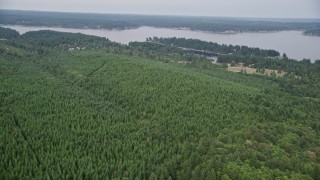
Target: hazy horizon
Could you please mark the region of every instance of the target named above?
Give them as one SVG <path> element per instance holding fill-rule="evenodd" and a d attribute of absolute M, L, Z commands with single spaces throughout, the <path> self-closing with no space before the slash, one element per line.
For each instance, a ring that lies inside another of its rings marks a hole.
<path fill-rule="evenodd" d="M 191 1 L 185 2 L 181 0 L 171 0 L 170 3 L 163 3 L 163 1 L 156 0 L 152 1 L 148 0 L 139 0 L 135 1 L 123 0 L 110 0 L 107 2 L 99 0 L 93 0 L 89 1 L 83 0 L 71 0 L 66 2 L 62 0 L 49 1 L 31 0 L 0 0 L 0 5 L 1 9 L 10 10 L 46 11 L 53 12 L 91 13 L 114 14 L 130 14 L 153 15 L 193 16 L 224 17 L 258 18 L 280 18 L 307 19 L 320 19 L 320 1 L 316 0 L 283 0 L 279 1 L 275 0 L 264 1 L 248 0 L 241 0 L 234 2 L 231 0 L 214 0 L 216 1 L 205 0 Z"/>
<path fill-rule="evenodd" d="M 255 20 L 253 19 L 269 20 L 267 19 L 274 20 L 301 20 L 313 20 L 320 21 L 320 17 L 316 18 L 310 17 L 293 17 L 289 18 L 283 17 L 256 17 L 236 16 L 213 16 L 207 15 L 209 16 L 203 15 L 185 15 L 165 14 L 153 14 L 133 13 L 120 13 L 100 12 L 90 12 L 70 11 L 60 11 L 40 10 L 32 10 L 12 9 L 6 9 L 0 8 L 0 10 L 9 11 L 18 11 L 33 12 L 37 12 L 42 13 L 40 12 L 46 13 L 44 12 L 53 13 L 69 13 L 82 14 L 86 14 L 109 15 L 107 14 L 114 15 L 132 15 L 151 16 L 160 16 L 187 17 L 197 17 L 202 18 L 200 17 L 215 18 L 225 18 L 238 19 L 236 18 L 243 19 L 248 19 L 248 20 L 252 19 Z"/>

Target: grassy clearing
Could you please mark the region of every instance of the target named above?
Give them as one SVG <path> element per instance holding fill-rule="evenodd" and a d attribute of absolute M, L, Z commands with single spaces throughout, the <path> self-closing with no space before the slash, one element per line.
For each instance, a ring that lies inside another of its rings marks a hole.
<path fill-rule="evenodd" d="M 272 76 L 273 74 L 278 77 L 283 77 L 286 73 L 282 71 L 283 72 L 277 72 L 279 71 L 269 69 L 265 69 L 263 73 L 263 71 L 258 72 L 257 68 L 248 67 L 240 65 L 235 66 L 231 66 L 231 64 L 228 64 L 228 66 L 227 70 L 233 72 L 241 72 L 249 74 L 254 74 L 263 75 Z"/>

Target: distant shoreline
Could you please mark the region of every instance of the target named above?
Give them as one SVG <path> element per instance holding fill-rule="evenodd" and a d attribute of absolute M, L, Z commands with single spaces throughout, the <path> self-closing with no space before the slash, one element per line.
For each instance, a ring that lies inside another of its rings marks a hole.
<path fill-rule="evenodd" d="M 320 19 L 311 19 L 265 18 L 223 17 L 191 16 L 157 15 L 117 14 L 87 13 L 48 12 L 42 11 L 4 10 L 0 8 L 0 24 L 15 25 L 50 27 L 68 28 L 87 29 L 127 30 L 146 26 L 158 28 L 166 28 L 183 30 L 200 31 L 214 33 L 234 34 L 237 33 L 268 32 L 291 31 L 302 31 L 307 34 L 311 33 L 314 34 L 314 30 L 320 29 Z"/>
<path fill-rule="evenodd" d="M 74 29 L 93 30 L 99 30 L 116 31 L 133 30 L 145 27 L 155 28 L 162 29 L 182 30 L 207 33 L 231 35 L 237 34 L 250 33 L 272 33 L 283 32 L 298 31 L 302 33 L 303 35 L 308 36 L 312 36 L 319 37 L 320 35 L 308 33 L 304 33 L 306 32 L 302 30 L 280 30 L 260 31 L 210 31 L 194 29 L 189 28 L 185 27 L 167 27 L 147 26 L 132 27 L 120 28 L 102 28 L 98 27 L 94 28 L 88 27 L 74 27 L 54 26 L 38 26 L 34 25 L 14 24 L 0 24 L 1 27 L 15 26 L 20 27 L 25 27 L 44 28 L 57 28 Z"/>
<path fill-rule="evenodd" d="M 21 35 L 29 31 L 48 30 L 73 33 L 79 33 L 96 36 L 108 38 L 109 40 L 125 44 L 136 41 L 141 42 L 145 41 L 149 37 L 177 37 L 191 39 L 197 39 L 210 42 L 215 42 L 219 44 L 244 46 L 261 48 L 264 49 L 274 49 L 281 53 L 286 53 L 289 58 L 300 60 L 305 58 L 313 60 L 320 59 L 319 51 L 315 48 L 320 46 L 319 36 L 314 36 L 304 35 L 302 31 L 283 31 L 261 32 L 248 32 L 234 33 L 232 34 L 203 31 L 189 30 L 185 28 L 180 29 L 174 28 L 159 28 L 147 26 L 142 26 L 142 27 L 123 30 L 110 30 L 106 29 L 76 28 L 51 27 L 41 26 L 9 25 L 8 25 L 0 25 L 2 26 L 17 30 Z M 295 44 L 295 47 L 290 45 Z"/>

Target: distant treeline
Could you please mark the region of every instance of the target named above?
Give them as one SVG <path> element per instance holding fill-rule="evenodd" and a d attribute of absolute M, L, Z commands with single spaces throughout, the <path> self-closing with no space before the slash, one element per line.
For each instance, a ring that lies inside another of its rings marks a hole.
<path fill-rule="evenodd" d="M 68 28 L 72 28 L 119 29 L 137 28 L 143 26 L 148 26 L 168 28 L 188 28 L 192 30 L 197 30 L 215 32 L 249 32 L 272 31 L 295 30 L 307 31 L 316 28 L 320 29 L 320 22 L 316 20 L 307 20 L 277 19 L 255 19 L 241 18 L 243 19 L 235 18 L 213 17 L 193 17 L 171 16 L 157 16 L 135 15 L 104 14 L 72 13 L 39 12 L 29 11 L 0 10 L 0 24 L 36 26 L 64 27 Z"/>
<path fill-rule="evenodd" d="M 19 37 L 19 33 L 16 31 L 9 28 L 6 28 L 0 27 L 0 39 L 11 39 Z"/>
<path fill-rule="evenodd" d="M 93 49 L 108 47 L 114 47 L 111 49 L 116 49 L 114 48 L 122 45 L 118 43 L 112 42 L 104 37 L 99 37 L 90 35 L 86 35 L 78 33 L 65 33 L 47 30 L 37 31 L 31 31 L 21 35 L 17 31 L 7 28 L 0 27 L 0 38 L 6 40 L 11 40 L 6 43 L 10 43 L 15 46 L 23 49 L 41 54 L 45 53 L 50 50 L 51 51 L 57 48 L 61 50 L 86 49 L 88 48 Z"/>
<path fill-rule="evenodd" d="M 111 44 L 111 41 L 103 37 L 92 36 L 90 35 L 86 35 L 78 33 L 64 33 L 46 30 L 42 30 L 44 31 L 31 31 L 26 33 L 21 36 L 20 41 L 28 42 L 33 45 L 39 47 L 54 47 L 61 46 L 80 47 L 84 47 L 93 46 L 98 47 L 107 46 Z"/>
<path fill-rule="evenodd" d="M 303 33 L 307 35 L 320 36 L 320 28 L 316 29 L 313 29 L 307 30 Z"/>
<path fill-rule="evenodd" d="M 267 57 L 275 57 L 280 56 L 280 52 L 273 50 L 266 50 L 258 48 L 252 48 L 247 46 L 231 45 L 227 45 L 223 44 L 221 45 L 216 43 L 203 41 L 195 39 L 175 38 L 161 38 L 155 37 L 153 38 L 148 38 L 148 41 L 153 42 L 169 45 L 181 47 L 196 49 L 201 50 L 210 51 L 222 54 L 238 54 L 246 56 L 249 55 Z"/>

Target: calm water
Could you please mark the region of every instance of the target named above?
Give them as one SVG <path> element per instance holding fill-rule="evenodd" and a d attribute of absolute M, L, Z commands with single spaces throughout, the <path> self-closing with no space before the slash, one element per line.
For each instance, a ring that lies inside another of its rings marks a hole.
<path fill-rule="evenodd" d="M 132 41 L 144 41 L 148 37 L 181 37 L 197 39 L 208 41 L 216 42 L 220 44 L 245 45 L 252 47 L 257 47 L 265 49 L 274 49 L 281 53 L 286 53 L 288 57 L 300 60 L 304 58 L 308 58 L 313 60 L 320 59 L 320 37 L 310 36 L 305 36 L 299 31 L 285 31 L 279 32 L 257 33 L 248 33 L 226 34 L 211 33 L 199 31 L 181 30 L 164 28 L 142 27 L 137 29 L 123 30 L 112 30 L 90 29 L 55 28 L 47 27 L 12 26 L 5 25 L 4 27 L 15 29 L 21 34 L 29 31 L 46 30 L 55 30 L 55 31 L 80 33 L 98 36 L 105 37 L 111 40 L 125 44 Z"/>

